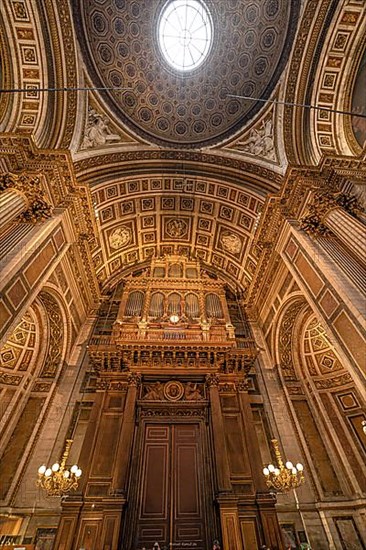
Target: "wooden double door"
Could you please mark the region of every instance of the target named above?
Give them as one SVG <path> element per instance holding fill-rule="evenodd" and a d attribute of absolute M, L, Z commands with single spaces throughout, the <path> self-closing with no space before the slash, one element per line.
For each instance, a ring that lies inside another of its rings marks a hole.
<path fill-rule="evenodd" d="M 207 450 L 206 428 L 204 423 L 143 423 L 140 429 L 140 436 L 137 441 L 132 465 L 130 495 L 125 521 L 122 549 L 151 549 L 156 541 L 162 547 L 179 549 L 206 550 L 212 543 L 213 538 L 218 535 L 216 531 L 213 504 L 212 469 Z"/>

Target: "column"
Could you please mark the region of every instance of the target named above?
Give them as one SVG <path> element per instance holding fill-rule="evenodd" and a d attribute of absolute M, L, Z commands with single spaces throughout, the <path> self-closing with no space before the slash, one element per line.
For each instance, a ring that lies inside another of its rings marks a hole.
<path fill-rule="evenodd" d="M 343 208 L 338 207 L 329 210 L 323 219 L 324 225 L 330 229 L 339 239 L 342 242 L 360 259 L 363 264 L 366 264 L 366 241 L 365 237 L 366 229 L 364 225 L 357 219 L 346 212 Z"/>
<path fill-rule="evenodd" d="M 9 188 L 0 194 L 0 216 L 2 228 L 10 222 L 15 220 L 19 215 L 27 209 L 28 205 L 28 201 L 24 193 L 13 188 Z"/>
<path fill-rule="evenodd" d="M 307 206 L 308 215 L 301 219 L 301 226 L 306 232 L 315 237 L 326 236 L 332 233 L 365 265 L 366 261 L 365 226 L 356 216 L 363 211 L 362 207 L 354 196 L 341 193 L 331 193 L 325 191 L 321 192 L 315 192 L 312 196 Z"/>
<path fill-rule="evenodd" d="M 214 441 L 214 453 L 216 461 L 216 468 L 219 493 L 224 493 L 231 492 L 232 488 L 230 478 L 230 471 L 226 449 L 225 435 L 219 395 L 218 384 L 219 386 L 219 376 L 214 374 L 209 374 L 206 378 L 206 382 L 209 389 L 213 435 Z"/>
<path fill-rule="evenodd" d="M 124 494 L 126 490 L 128 469 L 132 446 L 133 437 L 135 425 L 135 408 L 138 388 L 141 382 L 141 377 L 139 374 L 131 373 L 128 380 L 128 389 L 124 411 L 123 420 L 117 451 L 118 461 L 113 478 L 112 484 L 112 488 L 116 494 Z"/>
<path fill-rule="evenodd" d="M 262 460 L 257 436 L 253 422 L 252 413 L 249 396 L 245 382 L 239 382 L 237 385 L 242 421 L 243 421 L 246 444 L 248 450 L 248 454 L 250 458 L 252 475 L 256 491 L 264 492 L 268 491 L 262 471 Z"/>

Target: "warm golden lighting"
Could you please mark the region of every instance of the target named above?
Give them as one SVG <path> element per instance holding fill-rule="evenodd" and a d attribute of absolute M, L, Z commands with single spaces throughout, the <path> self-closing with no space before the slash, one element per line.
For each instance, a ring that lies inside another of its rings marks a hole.
<path fill-rule="evenodd" d="M 73 441 L 72 439 L 67 439 L 64 452 L 60 463 L 54 463 L 51 468 L 44 465 L 40 466 L 38 470 L 38 479 L 37 484 L 45 490 L 49 496 L 61 496 L 72 490 L 76 490 L 78 486 L 78 481 L 82 473 L 81 469 L 76 464 L 69 468 L 66 467 L 66 462 L 69 455 L 71 445 Z"/>
<path fill-rule="evenodd" d="M 289 461 L 284 464 L 279 448 L 278 441 L 273 438 L 272 443 L 274 448 L 277 462 L 277 467 L 272 464 L 270 464 L 262 470 L 266 478 L 266 483 L 269 488 L 273 488 L 280 492 L 286 492 L 296 488 L 304 482 L 303 466 L 300 462 L 295 465 Z"/>

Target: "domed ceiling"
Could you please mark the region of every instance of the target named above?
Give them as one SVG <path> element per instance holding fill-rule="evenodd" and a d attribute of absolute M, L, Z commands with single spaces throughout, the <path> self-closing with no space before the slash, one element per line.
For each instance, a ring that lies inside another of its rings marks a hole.
<path fill-rule="evenodd" d="M 164 11 L 174 0 L 82 0 L 72 3 L 78 36 L 90 78 L 95 87 L 124 88 L 124 90 L 108 90 L 101 93 L 115 115 L 135 133 L 144 139 L 160 145 L 180 147 L 200 147 L 214 144 L 228 138 L 237 131 L 264 105 L 260 102 L 229 97 L 235 95 L 267 99 L 281 75 L 295 31 L 300 1 L 293 0 L 207 0 L 204 4 L 208 11 L 212 29 L 212 41 L 205 59 L 196 67 L 190 70 L 181 71 L 169 64 L 159 43 L 159 26 Z"/>

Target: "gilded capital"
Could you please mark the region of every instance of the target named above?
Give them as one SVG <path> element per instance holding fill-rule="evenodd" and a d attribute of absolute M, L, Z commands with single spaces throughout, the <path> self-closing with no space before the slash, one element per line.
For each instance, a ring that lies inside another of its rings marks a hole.
<path fill-rule="evenodd" d="M 340 192 L 336 193 L 331 193 L 326 191 L 324 192 L 316 192 L 313 196 L 308 206 L 308 214 L 300 220 L 300 228 L 314 237 L 324 236 L 328 236 L 332 234 L 331 230 L 326 225 L 326 218 L 330 211 L 335 209 L 342 208 L 348 213 L 356 217 L 363 209 L 355 196 L 346 194 Z"/>
<path fill-rule="evenodd" d="M 139 387 L 141 383 L 141 375 L 138 373 L 130 373 L 130 375 L 128 377 L 128 385 L 131 386 Z"/>
<path fill-rule="evenodd" d="M 219 375 L 215 373 L 211 373 L 206 375 L 206 384 L 208 387 L 215 386 L 217 387 L 219 385 L 220 379 Z"/>
<path fill-rule="evenodd" d="M 7 173 L 0 175 L 0 192 L 10 189 L 13 189 L 23 194 L 28 203 L 27 209 L 18 216 L 19 221 L 24 222 L 36 223 L 41 222 L 49 218 L 52 213 L 52 207 L 44 198 L 44 193 L 41 184 L 40 176 L 30 176 L 22 174 Z"/>

